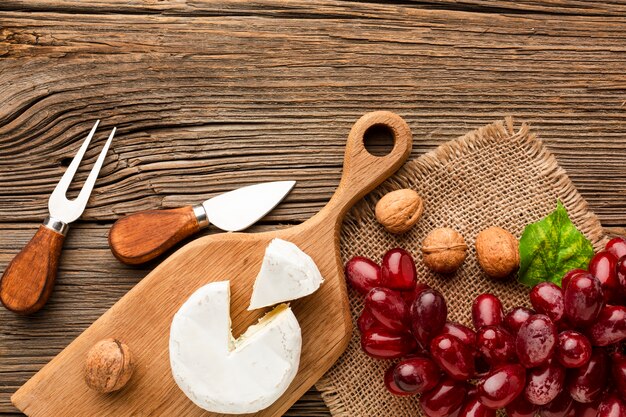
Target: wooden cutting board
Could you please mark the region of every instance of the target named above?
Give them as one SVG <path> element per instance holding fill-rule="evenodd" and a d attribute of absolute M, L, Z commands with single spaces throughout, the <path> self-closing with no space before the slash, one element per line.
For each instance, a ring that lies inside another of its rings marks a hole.
<path fill-rule="evenodd" d="M 211 235 L 195 240 L 177 251 L 156 268 L 17 391 L 12 397 L 13 404 L 29 416 L 140 416 L 155 415 L 178 416 L 201 416 L 214 415 L 195 406 L 178 388 L 171 375 L 168 350 L 170 324 L 173 316 L 186 299 L 198 288 L 212 281 L 231 280 L 231 314 L 235 338 L 269 310 L 247 311 L 255 278 L 260 268 L 265 249 L 271 240 L 276 237 L 293 242 L 313 258 L 326 281 L 318 291 L 291 304 L 302 330 L 303 345 L 299 371 L 286 393 L 270 407 L 256 414 L 263 416 L 280 416 L 327 371 L 347 347 L 351 334 L 351 320 L 339 248 L 339 233 L 344 215 L 352 205 L 397 170 L 409 156 L 411 148 L 411 132 L 403 119 L 391 112 L 372 112 L 361 117 L 352 128 L 348 138 L 341 181 L 329 203 L 316 215 L 300 225 L 283 230 L 258 234 L 228 233 Z M 128 384 L 119 392 L 103 395 L 88 389 L 83 380 L 82 369 L 86 353 L 98 340 L 112 337 L 127 343 L 135 356 L 136 370 Z M 384 157 L 372 156 L 365 148 L 363 140 L 366 131 L 373 126 L 384 126 L 393 134 L 395 144 L 392 151 Z"/>

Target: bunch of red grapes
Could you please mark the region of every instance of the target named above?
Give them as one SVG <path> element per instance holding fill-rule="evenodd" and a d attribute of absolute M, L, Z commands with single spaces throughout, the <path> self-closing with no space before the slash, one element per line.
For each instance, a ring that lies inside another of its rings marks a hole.
<path fill-rule="evenodd" d="M 395 248 L 385 254 L 380 265 L 364 257 L 353 257 L 345 266 L 346 277 L 351 286 L 365 296 L 365 306 L 358 320 L 362 350 L 370 356 L 379 359 L 401 359 L 388 369 L 384 377 L 385 386 L 393 395 L 404 396 L 420 394 L 420 407 L 428 417 L 495 417 L 498 409 L 505 409 L 509 417 L 626 417 L 626 239 L 616 238 L 608 243 L 605 250 L 595 255 L 586 271 L 578 269 L 569 272 L 562 278 L 562 287 L 543 281 L 530 291 L 530 301 L 534 310 L 518 306 L 505 314 L 499 299 L 492 294 L 482 294 L 475 299 L 472 306 L 473 330 L 459 323 L 447 321 L 447 304 L 441 292 L 417 281 L 414 261 L 406 250 Z"/>

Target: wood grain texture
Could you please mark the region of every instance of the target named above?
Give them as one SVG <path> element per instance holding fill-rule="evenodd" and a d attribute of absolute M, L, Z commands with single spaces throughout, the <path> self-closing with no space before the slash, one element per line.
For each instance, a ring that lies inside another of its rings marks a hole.
<path fill-rule="evenodd" d="M 531 123 L 607 228 L 618 233 L 626 230 L 626 85 L 623 74 L 626 63 L 625 1 L 594 2 L 567 0 L 380 2 L 303 1 L 286 3 L 266 1 L 132 1 L 8 0 L 0 2 L 0 174 L 0 270 L 27 243 L 46 214 L 47 198 L 96 118 L 102 118 L 104 127 L 120 126 L 82 221 L 71 228 L 61 260 L 57 284 L 48 306 L 31 318 L 18 318 L 0 308 L 0 413 L 15 413 L 8 399 L 14 391 L 158 264 L 129 268 L 116 261 L 106 246 L 108 227 L 120 216 L 144 209 L 181 207 L 256 181 L 299 180 L 295 190 L 253 230 L 264 230 L 305 221 L 324 206 L 339 182 L 345 132 L 364 111 L 390 108 L 405 117 L 415 136 L 413 156 L 508 114 Z M 318 395 L 312 392 L 288 413 L 293 416 L 327 415 Z M 97 146 L 87 154 L 73 190 L 77 191 L 96 157 Z"/>
<path fill-rule="evenodd" d="M 571 174 L 584 197 L 598 196 L 593 208 L 608 225 L 619 223 L 625 183 L 614 174 L 626 163 L 624 148 L 626 87 L 623 76 L 626 25 L 622 18 L 515 14 L 511 15 L 430 10 L 394 5 L 332 3 L 351 16 L 296 18 L 294 12 L 307 16 L 310 8 L 291 6 L 292 13 L 281 18 L 284 7 L 264 3 L 248 6 L 253 17 L 258 9 L 277 10 L 276 15 L 250 21 L 243 2 L 204 4 L 214 15 L 193 16 L 5 12 L 1 14 L 0 55 L 4 55 L 0 95 L 0 133 L 6 145 L 0 147 L 0 161 L 9 165 L 0 177 L 0 216 L 8 221 L 38 220 L 45 215 L 45 202 L 69 155 L 76 149 L 94 117 L 104 118 L 103 124 L 120 128 L 84 219 L 108 221 L 141 209 L 180 207 L 259 179 L 301 180 L 292 194 L 266 221 L 304 221 L 320 209 L 336 185 L 341 158 L 341 135 L 363 111 L 387 108 L 405 116 L 416 135 L 416 154 L 508 113 L 531 122 Z M 78 176 L 86 176 L 87 163 Z"/>
<path fill-rule="evenodd" d="M 220 413 L 208 413 L 194 405 L 177 387 L 171 375 L 168 351 L 169 330 L 173 315 L 194 291 L 210 282 L 229 280 L 231 296 L 231 317 L 234 336 L 240 335 L 270 309 L 248 311 L 253 286 L 266 249 L 272 239 L 279 238 L 292 242 L 313 258 L 325 280 L 323 286 L 310 296 L 292 301 L 291 306 L 301 327 L 303 345 L 297 374 L 285 393 L 269 407 L 254 415 L 280 417 L 331 367 L 345 349 L 352 335 L 352 324 L 339 249 L 339 238 L 343 217 L 352 205 L 402 166 L 411 152 L 412 137 L 408 125 L 398 116 L 390 112 L 379 111 L 366 114 L 355 123 L 348 137 L 341 181 L 329 203 L 315 216 L 302 224 L 278 231 L 259 234 L 228 233 L 218 234 L 191 242 L 162 263 L 14 394 L 10 400 L 28 416 L 101 415 L 131 416 L 142 414 L 201 416 L 227 416 Z M 136 365 L 133 377 L 121 391 L 107 396 L 95 394 L 83 382 L 83 359 L 90 348 L 98 341 L 110 337 L 124 341 L 133 351 Z M 371 155 L 364 146 L 365 133 L 374 126 L 382 126 L 392 131 L 394 146 L 388 155 L 379 157 Z"/>
<path fill-rule="evenodd" d="M 280 15 L 302 17 L 302 9 L 306 7 L 308 16 L 333 17 L 331 16 L 352 17 L 364 11 L 387 11 L 390 3 L 406 7 L 417 7 L 428 9 L 463 11 L 472 11 L 482 13 L 508 12 L 515 13 L 573 14 L 577 15 L 623 16 L 626 11 L 626 2 L 622 0 L 614 1 L 591 2 L 582 0 L 522 0 L 513 2 L 504 0 L 434 0 L 428 1 L 416 0 L 380 2 L 371 1 L 363 7 L 358 2 L 334 1 L 315 1 L 315 8 L 310 8 L 311 4 L 303 0 L 292 2 L 288 5 L 265 1 L 248 2 L 244 0 L 228 1 L 228 7 L 219 7 L 224 3 L 216 4 L 208 0 L 158 2 L 142 0 L 118 0 L 102 1 L 94 0 L 77 2 L 70 0 L 40 0 L 35 3 L 27 0 L 5 0 L 0 9 L 32 11 L 47 11 L 81 13 L 110 13 L 112 9 L 121 14 L 153 14 L 176 15 L 214 15 L 237 16 L 246 15 L 265 16 Z"/>
<path fill-rule="evenodd" d="M 129 265 L 137 265 L 156 258 L 164 253 L 177 243 L 200 230 L 200 226 L 194 213 L 192 205 L 180 208 L 164 210 L 148 210 L 123 217 L 114 223 L 110 230 L 108 238 L 110 249 L 116 258 Z"/>
<path fill-rule="evenodd" d="M 33 237 L 19 253 L 9 263 L 0 279 L 0 299 L 4 307 L 16 313 L 23 314 L 32 314 L 43 307 L 51 295 L 57 275 L 57 270 L 64 239 L 64 235 L 41 225 Z"/>

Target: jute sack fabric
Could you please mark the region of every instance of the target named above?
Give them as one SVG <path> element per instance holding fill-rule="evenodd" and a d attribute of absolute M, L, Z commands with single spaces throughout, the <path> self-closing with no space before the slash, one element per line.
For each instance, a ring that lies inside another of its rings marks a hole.
<path fill-rule="evenodd" d="M 396 174 L 355 206 L 346 217 L 341 234 L 341 254 L 344 262 L 357 255 L 369 257 L 378 263 L 386 251 L 394 247 L 403 247 L 415 256 L 418 279 L 439 290 L 446 297 L 449 319 L 471 326 L 471 305 L 474 298 L 481 293 L 493 293 L 501 299 L 506 310 L 516 306 L 528 306 L 528 288 L 517 283 L 515 277 L 498 283 L 484 275 L 477 261 L 474 246 L 475 236 L 490 225 L 503 227 L 519 238 L 525 226 L 542 218 L 556 208 L 557 199 L 563 202 L 573 222 L 592 242 L 597 251 L 605 242 L 601 225 L 556 160 L 525 124 L 515 131 L 511 118 L 479 129 L 446 144 L 408 163 Z M 422 416 L 417 397 L 394 397 L 384 387 L 383 376 L 391 361 L 371 359 L 361 351 L 356 320 L 363 307 L 363 297 L 350 288 L 349 293 L 354 325 L 353 336 L 347 351 L 316 386 L 334 417 L 386 416 L 395 417 Z M 420 249 L 422 240 L 432 229 L 451 226 L 463 235 L 469 247 L 467 259 L 453 276 L 443 276 L 431 272 L 423 265 Z M 376 202 L 386 193 L 401 188 L 417 190 L 424 200 L 425 210 L 422 218 L 410 231 L 402 235 L 391 235 L 375 220 L 374 210 Z"/>

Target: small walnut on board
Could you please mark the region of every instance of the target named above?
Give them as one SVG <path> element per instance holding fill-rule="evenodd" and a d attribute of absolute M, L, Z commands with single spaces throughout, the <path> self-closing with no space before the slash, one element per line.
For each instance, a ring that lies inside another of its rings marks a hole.
<path fill-rule="evenodd" d="M 477 237 L 475 244 L 477 256 L 479 263 L 486 274 L 493 278 L 500 279 L 505 278 L 519 268 L 520 260 L 518 245 L 518 240 L 509 232 L 499 227 L 490 227 L 480 232 Z"/>
<path fill-rule="evenodd" d="M 84 369 L 84 378 L 86 383 L 90 388 L 102 393 L 107 393 L 121 389 L 128 381 L 132 375 L 134 368 L 133 358 L 129 348 L 127 345 L 115 339 L 110 338 L 99 341 L 88 351 Z"/>
<path fill-rule="evenodd" d="M 430 232 L 423 241 L 422 250 L 424 264 L 433 271 L 444 274 L 449 274 L 454 272 L 459 268 L 466 258 L 466 252 L 468 248 L 462 235 L 455 230 L 450 228 L 439 228 Z"/>
<path fill-rule="evenodd" d="M 423 213 L 424 207 L 422 198 L 414 190 L 408 189 L 400 189 L 388 193 L 381 198 L 376 205 L 375 210 L 375 214 L 378 221 L 391 233 L 403 233 L 409 230 L 421 217 Z"/>

